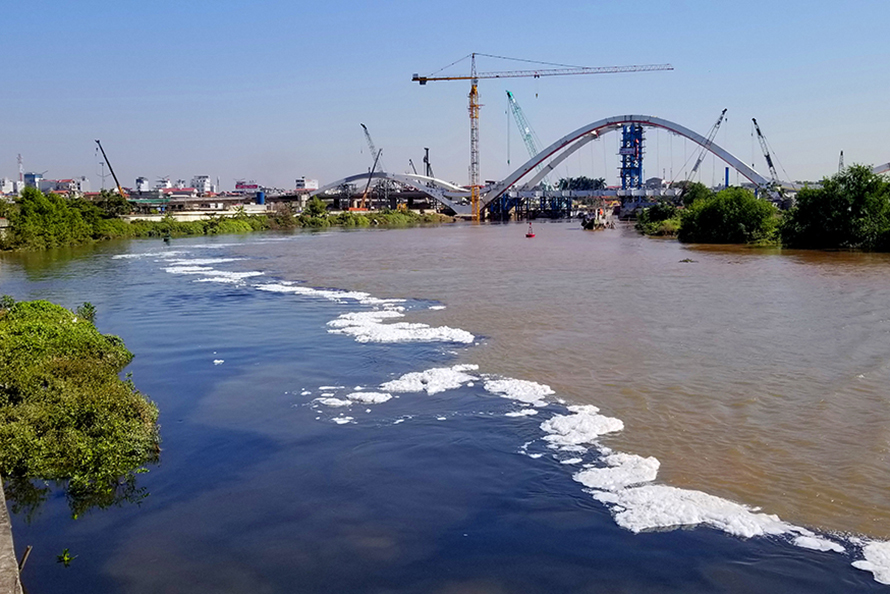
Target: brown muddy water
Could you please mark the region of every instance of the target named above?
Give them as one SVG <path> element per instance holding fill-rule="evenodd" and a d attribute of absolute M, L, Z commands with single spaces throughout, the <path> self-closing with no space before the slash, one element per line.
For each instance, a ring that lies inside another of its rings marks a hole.
<path fill-rule="evenodd" d="M 295 253 L 266 244 L 244 248 L 268 259 L 279 276 L 313 285 L 366 291 L 376 296 L 435 299 L 447 306 L 444 310 L 410 314 L 407 320 L 463 328 L 480 337 L 481 345 L 461 355 L 484 371 L 548 384 L 569 402 L 594 404 L 626 423 L 624 432 L 603 441 L 616 449 L 660 459 L 659 482 L 700 490 L 760 508 L 790 522 L 823 529 L 890 538 L 890 255 L 683 245 L 674 241 L 643 238 L 628 227 L 599 232 L 583 232 L 577 222 L 537 223 L 535 239 L 526 239 L 524 225 L 467 225 L 395 230 L 326 232 L 320 248 Z"/>

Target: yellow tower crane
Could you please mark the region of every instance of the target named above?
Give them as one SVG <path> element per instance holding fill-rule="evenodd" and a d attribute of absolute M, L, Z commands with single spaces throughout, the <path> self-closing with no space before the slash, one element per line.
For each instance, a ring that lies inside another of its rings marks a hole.
<path fill-rule="evenodd" d="M 485 79 L 527 77 L 539 78 L 546 76 L 640 72 L 673 70 L 673 66 L 666 64 L 620 66 L 604 67 L 580 67 L 529 61 L 478 53 L 469 54 L 471 66 L 469 75 L 443 76 L 421 76 L 415 73 L 411 80 L 422 85 L 432 81 L 471 80 L 471 86 L 469 96 L 470 140 L 470 158 L 469 177 L 473 220 L 478 221 L 480 217 L 479 192 L 480 188 L 478 143 L 479 139 L 479 128 L 478 124 L 480 108 L 478 89 L 478 80 Z M 543 64 L 560 67 L 556 68 L 517 70 L 479 73 L 476 69 L 476 56 Z"/>

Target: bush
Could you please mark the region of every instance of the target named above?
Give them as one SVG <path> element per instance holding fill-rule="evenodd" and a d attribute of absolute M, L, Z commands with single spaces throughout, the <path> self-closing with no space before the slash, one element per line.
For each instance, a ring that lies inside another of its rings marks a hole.
<path fill-rule="evenodd" d="M 682 212 L 678 237 L 681 242 L 712 243 L 745 243 L 769 241 L 774 239 L 778 223 L 778 211 L 771 203 L 756 197 L 748 189 L 734 187 L 722 190 L 710 197 L 696 200 Z"/>
<path fill-rule="evenodd" d="M 33 511 L 48 495 L 49 489 L 32 481 L 57 481 L 65 484 L 69 504 L 75 517 L 93 506 L 105 507 L 142 496 L 135 484 L 135 473 L 144 471 L 143 465 L 158 460 L 159 448 L 156 406 L 136 390 L 131 382 L 121 380 L 117 375 L 133 358 L 119 337 L 100 334 L 90 321 L 60 306 L 44 301 L 15 303 L 7 297 L 0 308 L 0 472 L 10 484 L 9 497 L 15 510 Z M 79 311 L 93 317 L 96 309 L 85 303 Z"/>
<path fill-rule="evenodd" d="M 635 225 L 635 229 L 646 235 L 659 236 L 673 236 L 677 233 L 680 223 L 680 217 L 678 209 L 672 204 L 666 201 L 662 201 L 651 207 L 645 209 L 638 214 Z"/>
<path fill-rule="evenodd" d="M 796 205 L 786 213 L 781 228 L 782 242 L 789 247 L 814 248 L 855 248 L 886 251 L 890 249 L 890 182 L 875 174 L 866 166 L 854 165 L 823 181 L 822 188 L 805 188 L 798 193 Z"/>

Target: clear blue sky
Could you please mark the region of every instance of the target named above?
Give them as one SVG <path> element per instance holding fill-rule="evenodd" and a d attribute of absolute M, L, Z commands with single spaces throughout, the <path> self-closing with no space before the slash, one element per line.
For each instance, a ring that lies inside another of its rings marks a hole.
<path fill-rule="evenodd" d="M 471 52 L 588 66 L 672 63 L 673 72 L 481 81 L 481 172 L 486 180 L 509 174 L 505 89 L 512 90 L 544 144 L 595 120 L 618 114 L 645 114 L 668 118 L 705 135 L 724 107 L 730 110 L 717 142 L 764 173 L 767 169 L 751 135 L 751 117 L 756 117 L 789 179 L 818 179 L 835 171 L 840 149 L 846 161 L 876 164 L 890 161 L 890 83 L 888 77 L 890 19 L 885 2 L 857 0 L 847 2 L 670 0 L 562 2 L 356 2 L 135 0 L 6 2 L 0 47 L 3 96 L 0 100 L 0 176 L 16 177 L 16 154 L 22 153 L 26 171 L 45 171 L 53 179 L 86 175 L 100 187 L 93 139 L 101 139 L 124 186 L 133 186 L 136 176 L 186 178 L 206 173 L 230 189 L 235 178 L 250 178 L 268 186 L 291 187 L 300 175 L 326 182 L 367 169 L 372 161 L 359 124 L 367 124 L 389 170 L 407 171 L 409 157 L 420 167 L 424 147 L 430 147 L 436 176 L 466 184 L 468 159 L 467 82 L 435 82 L 422 87 L 410 81 L 412 73 L 428 74 Z M 647 175 L 677 176 L 692 151 L 679 137 L 653 132 L 648 135 Z M 569 160 L 560 174 L 615 177 L 617 137 L 612 133 Z M 513 127 L 509 148 L 513 168 L 528 158 Z M 522 64 L 480 60 L 480 71 L 523 68 Z M 705 161 L 703 182 L 721 174 L 722 165 Z"/>

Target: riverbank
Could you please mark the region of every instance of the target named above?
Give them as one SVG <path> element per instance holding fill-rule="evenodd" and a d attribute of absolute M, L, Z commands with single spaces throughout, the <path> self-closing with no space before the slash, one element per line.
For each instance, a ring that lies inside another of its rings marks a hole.
<path fill-rule="evenodd" d="M 341 227 L 400 226 L 452 222 L 454 218 L 436 213 L 418 213 L 406 210 L 398 211 L 329 212 L 320 200 L 311 200 L 305 212 L 297 213 L 288 209 L 259 214 L 251 214 L 242 209 L 233 212 L 205 213 L 199 220 L 187 213 L 167 213 L 143 216 L 130 216 L 118 211 L 121 204 L 109 202 L 105 207 L 80 199 L 69 199 L 56 195 L 49 195 L 27 187 L 15 204 L 0 204 L 0 215 L 7 224 L 0 235 L 0 250 L 36 250 L 77 245 L 111 239 L 215 235 L 234 233 L 245 233 L 274 229 Z"/>
<path fill-rule="evenodd" d="M 2 478 L 0 478 L 0 592 L 7 594 L 21 594 L 22 590 L 14 545 L 11 525 L 2 484 Z"/>

